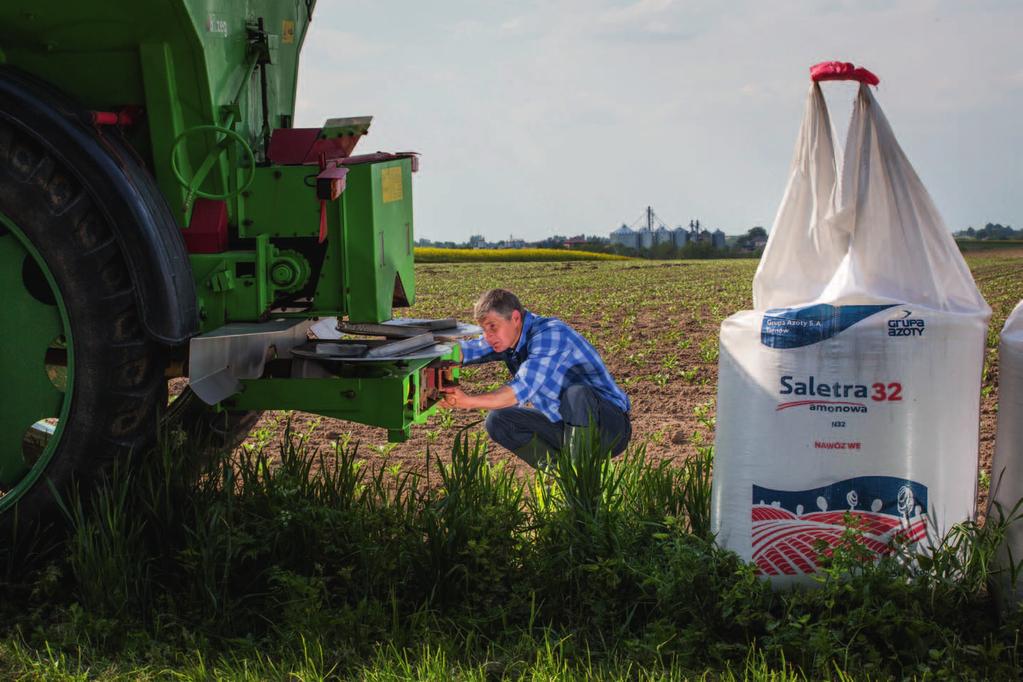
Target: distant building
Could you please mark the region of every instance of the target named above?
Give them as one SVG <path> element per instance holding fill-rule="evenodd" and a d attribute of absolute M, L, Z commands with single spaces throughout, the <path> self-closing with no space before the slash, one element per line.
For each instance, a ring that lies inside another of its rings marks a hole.
<path fill-rule="evenodd" d="M 619 244 L 628 248 L 635 249 L 639 249 L 639 236 L 636 231 L 630 229 L 627 225 L 623 225 L 610 233 L 610 240 L 612 244 Z"/>
<path fill-rule="evenodd" d="M 716 249 L 724 249 L 726 246 L 726 235 L 722 230 L 718 229 L 712 233 L 712 243 Z"/>
<path fill-rule="evenodd" d="M 706 243 L 716 249 L 727 249 L 727 239 L 725 233 L 719 229 L 712 232 L 702 226 L 699 220 L 691 220 L 687 228 L 681 224 L 673 229 L 669 227 L 654 213 L 652 208 L 648 206 L 638 220 L 633 223 L 633 227 L 623 223 L 620 227 L 610 233 L 610 242 L 638 250 L 648 250 L 660 245 L 667 244 L 679 249 L 689 243 Z M 571 240 L 567 240 L 564 245 L 568 247 Z"/>
<path fill-rule="evenodd" d="M 470 235 L 468 243 L 469 248 L 482 249 L 487 247 L 487 243 L 483 235 Z"/>
<path fill-rule="evenodd" d="M 566 239 L 562 242 L 563 248 L 569 249 L 580 246 L 585 244 L 589 241 L 584 234 L 580 234 Z"/>
<path fill-rule="evenodd" d="M 639 248 L 644 249 L 649 249 L 653 247 L 654 241 L 654 235 L 653 231 L 649 226 L 645 226 L 637 231 L 639 239 Z"/>
<path fill-rule="evenodd" d="M 672 238 L 673 244 L 676 248 L 680 248 L 686 245 L 689 239 L 689 233 L 683 226 L 677 226 L 672 232 Z"/>
<path fill-rule="evenodd" d="M 700 220 L 691 220 L 689 224 L 688 237 L 688 242 L 698 242 L 702 241 L 700 225 Z"/>

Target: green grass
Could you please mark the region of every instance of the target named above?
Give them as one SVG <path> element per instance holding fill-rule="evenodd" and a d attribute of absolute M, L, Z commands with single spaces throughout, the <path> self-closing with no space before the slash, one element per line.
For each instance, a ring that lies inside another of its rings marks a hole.
<path fill-rule="evenodd" d="M 271 655 L 252 649 L 208 657 L 197 651 L 183 652 L 172 660 L 157 664 L 107 661 L 88 662 L 79 657 L 50 649 L 38 651 L 15 639 L 0 643 L 0 667 L 10 679 L 131 681 L 166 680 L 178 682 L 202 682 L 213 679 L 252 682 L 268 680 L 302 680 L 416 681 L 431 682 L 450 679 L 485 682 L 494 680 L 586 682 L 667 681 L 700 680 L 727 682 L 796 682 L 811 679 L 782 660 L 772 662 L 761 652 L 752 647 L 744 658 L 722 670 L 695 673 L 667 662 L 644 666 L 623 658 L 599 660 L 590 655 L 574 655 L 571 637 L 557 639 L 550 632 L 537 635 L 526 633 L 512 646 L 505 648 L 488 647 L 481 651 L 446 638 L 408 649 L 380 644 L 364 662 L 346 667 L 336 662 L 321 641 L 304 641 L 301 647 Z M 847 675 L 836 667 L 835 680 L 867 680 L 871 677 Z"/>
<path fill-rule="evenodd" d="M 609 461 L 584 433 L 549 469 L 525 480 L 488 461 L 485 443 L 463 432 L 444 461 L 432 456 L 424 473 L 365 466 L 354 445 L 310 452 L 305 434 L 290 433 L 278 451 L 197 452 L 170 433 L 157 452 L 147 453 L 90 493 L 65 500 L 69 530 L 64 546 L 47 551 L 21 538 L 2 547 L 0 669 L 9 677 L 40 679 L 438 679 L 707 679 L 880 679 L 896 677 L 1000 678 L 1014 673 L 1019 661 L 1018 612 L 996 620 L 986 585 L 992 574 L 991 558 L 1007 522 L 959 526 L 932 557 L 923 561 L 904 548 L 891 558 L 866 563 L 855 527 L 829 559 L 816 590 L 776 594 L 733 554 L 716 547 L 709 535 L 711 447 L 699 442 L 698 455 L 680 467 L 650 461 L 641 448 Z M 710 429 L 713 419 L 703 410 L 697 418 Z"/>

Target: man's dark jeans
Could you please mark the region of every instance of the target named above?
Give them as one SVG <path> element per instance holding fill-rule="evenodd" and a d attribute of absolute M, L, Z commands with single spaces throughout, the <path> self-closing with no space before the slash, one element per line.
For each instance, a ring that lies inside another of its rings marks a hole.
<path fill-rule="evenodd" d="M 532 442 L 535 436 L 550 447 L 551 451 L 560 451 L 563 446 L 565 426 L 584 427 L 590 424 L 591 417 L 595 418 L 602 448 L 616 455 L 624 451 L 631 437 L 631 425 L 628 415 L 610 401 L 604 399 L 589 386 L 579 384 L 566 387 L 560 395 L 560 413 L 562 421 L 552 422 L 540 411 L 532 408 L 510 407 L 490 411 L 486 419 L 486 429 L 491 439 L 509 450 L 516 451 Z"/>

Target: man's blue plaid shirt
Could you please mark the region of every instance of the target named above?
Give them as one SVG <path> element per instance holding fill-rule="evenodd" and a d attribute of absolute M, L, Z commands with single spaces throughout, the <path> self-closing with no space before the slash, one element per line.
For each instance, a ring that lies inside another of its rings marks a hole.
<path fill-rule="evenodd" d="M 475 364 L 503 360 L 514 377 L 506 384 L 512 389 L 519 404 L 530 403 L 553 422 L 560 422 L 560 394 L 570 385 L 582 384 L 591 387 L 602 397 L 626 412 L 630 411 L 630 402 L 627 396 L 615 383 L 596 350 L 577 332 L 559 319 L 541 317 L 525 310 L 522 333 L 515 348 L 501 353 L 495 353 L 482 336 L 460 343 L 463 364 Z"/>

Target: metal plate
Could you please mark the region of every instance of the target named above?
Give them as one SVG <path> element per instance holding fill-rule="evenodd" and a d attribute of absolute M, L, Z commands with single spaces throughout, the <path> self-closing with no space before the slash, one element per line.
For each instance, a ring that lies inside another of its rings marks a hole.
<path fill-rule="evenodd" d="M 349 344 L 325 342 L 314 345 L 316 355 L 329 358 L 340 358 L 363 357 L 368 349 L 368 345 L 356 343 Z M 305 357 L 305 352 L 300 352 L 299 357 Z"/>
<path fill-rule="evenodd" d="M 317 342 L 310 342 L 291 349 L 292 356 L 315 361 L 327 365 L 354 364 L 391 364 L 405 361 L 434 359 L 450 353 L 452 349 L 449 344 L 437 344 L 402 355 L 379 357 L 350 357 L 325 355 L 316 351 Z M 332 345 L 343 344 L 345 342 L 330 341 Z M 357 341 L 361 346 L 366 344 Z"/>
<path fill-rule="evenodd" d="M 190 340 L 189 365 L 189 384 L 198 397 L 208 404 L 214 404 L 241 390 L 240 380 L 259 378 L 263 373 L 267 360 L 274 358 L 288 358 L 292 348 L 305 343 L 312 320 L 285 319 L 258 323 L 231 323 Z"/>
<path fill-rule="evenodd" d="M 454 327 L 443 329 L 430 329 L 438 340 L 453 340 L 478 336 L 482 333 L 482 328 L 475 324 L 459 323 Z M 340 339 L 343 334 L 337 329 L 338 321 L 336 317 L 324 317 L 311 326 L 311 332 L 319 339 L 327 340 Z M 423 322 L 418 318 L 394 318 L 381 324 L 393 326 L 416 326 L 416 322 Z"/>
<path fill-rule="evenodd" d="M 396 318 L 384 323 L 388 326 L 406 327 L 404 326 L 423 328 L 432 331 L 436 330 L 449 329 L 456 327 L 459 322 L 454 318 L 440 318 L 436 319 L 422 318 Z"/>
<path fill-rule="evenodd" d="M 336 329 L 343 334 L 366 336 L 379 336 L 398 339 L 403 338 L 409 338 L 429 332 L 428 328 L 424 327 L 384 324 L 353 324 L 346 322 L 339 322 Z"/>
<path fill-rule="evenodd" d="M 458 322 L 456 326 L 442 329 L 430 329 L 437 338 L 452 339 L 472 337 L 482 334 L 482 328 L 474 324 L 464 323 Z M 416 318 L 396 318 L 383 323 L 384 325 L 407 326 L 416 326 L 416 323 L 422 321 Z"/>

